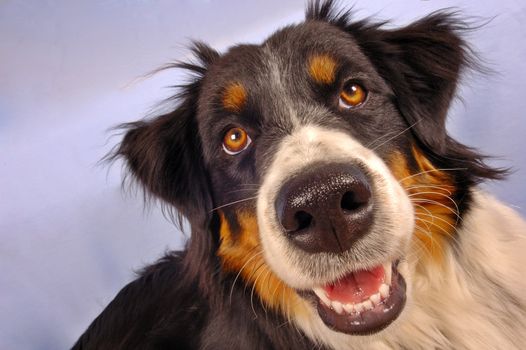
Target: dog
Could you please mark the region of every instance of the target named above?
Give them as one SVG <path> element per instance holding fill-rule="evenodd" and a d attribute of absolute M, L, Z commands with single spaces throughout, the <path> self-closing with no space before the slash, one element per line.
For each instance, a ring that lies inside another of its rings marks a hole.
<path fill-rule="evenodd" d="M 174 65 L 190 72 L 193 79 L 179 91 L 177 107 L 162 116 L 127 124 L 125 135 L 110 158 L 124 160 L 131 175 L 151 195 L 177 211 L 190 223 L 192 233 L 184 251 L 170 252 L 123 289 L 72 347 L 76 349 L 521 349 L 526 343 L 526 224 L 519 215 L 480 188 L 480 181 L 505 178 L 506 170 L 494 168 L 485 163 L 486 157 L 450 137 L 444 124 L 461 75 L 478 64 L 461 33 L 470 28 L 453 11 L 438 11 L 400 29 L 370 20 L 353 21 L 350 11 L 338 9 L 333 1 L 314 1 L 308 5 L 305 22 L 280 29 L 260 45 L 237 45 L 222 55 L 202 43 L 194 43 L 195 62 Z"/>

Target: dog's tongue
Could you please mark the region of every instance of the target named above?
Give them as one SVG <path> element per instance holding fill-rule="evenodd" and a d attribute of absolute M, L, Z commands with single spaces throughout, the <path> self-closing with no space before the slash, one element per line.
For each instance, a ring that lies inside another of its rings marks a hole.
<path fill-rule="evenodd" d="M 332 300 L 336 300 L 342 303 L 359 303 L 367 299 L 372 295 L 378 292 L 379 289 L 384 280 L 385 274 L 384 267 L 381 265 L 369 270 L 356 271 L 345 276 L 334 284 L 326 285 L 323 288 L 328 298 Z"/>

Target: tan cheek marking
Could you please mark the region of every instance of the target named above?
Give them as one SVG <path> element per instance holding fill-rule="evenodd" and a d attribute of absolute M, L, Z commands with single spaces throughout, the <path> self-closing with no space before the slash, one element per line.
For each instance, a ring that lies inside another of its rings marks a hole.
<path fill-rule="evenodd" d="M 309 61 L 309 73 L 314 80 L 319 83 L 324 84 L 330 84 L 335 81 L 336 67 L 336 61 L 331 57 L 325 54 L 321 54 L 312 56 Z"/>
<path fill-rule="evenodd" d="M 409 195 L 415 211 L 415 236 L 423 254 L 436 260 L 441 260 L 445 246 L 449 240 L 455 234 L 458 221 L 458 209 L 453 199 L 456 190 L 452 176 L 444 171 L 437 169 L 415 145 L 413 151 L 413 156 L 418 166 L 418 173 L 412 173 L 408 166 L 406 157 L 398 151 L 389 160 L 391 171 Z"/>
<path fill-rule="evenodd" d="M 241 228 L 241 233 L 234 239 L 227 221 L 220 211 L 220 234 L 221 240 L 218 255 L 222 262 L 223 269 L 236 275 L 239 273 L 245 282 L 255 290 L 254 294 L 258 295 L 265 305 L 276 311 L 280 312 L 288 318 L 291 314 L 297 315 L 295 316 L 308 314 L 303 308 L 303 304 L 296 292 L 288 286 L 276 276 L 264 260 L 262 248 L 260 243 L 256 216 L 252 213 L 242 212 L 238 214 L 238 218 Z"/>
<path fill-rule="evenodd" d="M 231 111 L 229 112 L 237 113 L 241 112 L 246 102 L 247 96 L 246 90 L 243 85 L 237 82 L 233 82 L 226 87 L 224 91 L 222 100 L 223 106 L 226 110 Z"/>

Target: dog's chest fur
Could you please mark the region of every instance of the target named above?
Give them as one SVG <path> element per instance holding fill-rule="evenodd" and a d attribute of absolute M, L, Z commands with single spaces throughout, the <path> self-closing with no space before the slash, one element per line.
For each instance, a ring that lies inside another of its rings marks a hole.
<path fill-rule="evenodd" d="M 458 234 L 458 239 L 447 253 L 443 264 L 439 266 L 419 266 L 415 274 L 414 289 L 415 300 L 408 306 L 408 315 L 402 317 L 400 325 L 388 334 L 389 339 L 385 342 L 390 348 L 425 349 L 518 349 L 522 347 L 526 334 L 526 282 L 523 271 L 526 261 L 526 239 L 524 235 L 526 224 L 515 212 L 487 194 L 475 193 L 472 211 L 464 218 Z"/>

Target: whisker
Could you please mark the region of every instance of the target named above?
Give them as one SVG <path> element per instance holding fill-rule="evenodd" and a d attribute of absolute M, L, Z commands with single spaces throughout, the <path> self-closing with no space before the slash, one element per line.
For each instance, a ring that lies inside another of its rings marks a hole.
<path fill-rule="evenodd" d="M 248 259 L 238 272 L 232 284 L 231 290 L 230 292 L 229 299 L 230 305 L 232 302 L 232 298 L 234 287 L 237 281 L 245 267 L 254 259 L 263 253 L 264 252 L 260 251 L 254 254 Z M 257 248 L 255 247 L 251 249 L 251 251 Z M 250 255 L 250 250 L 249 253 Z"/>
<path fill-rule="evenodd" d="M 453 237 L 449 232 L 442 227 L 438 225 L 435 223 L 433 223 L 428 220 L 421 218 L 417 218 L 417 220 L 419 220 L 423 222 L 426 222 L 436 227 L 442 231 L 445 235 L 445 236 L 449 237 Z M 429 232 L 427 233 L 430 233 L 430 237 L 431 236 L 433 235 Z"/>
<path fill-rule="evenodd" d="M 414 123 L 399 133 L 383 142 L 371 149 L 373 151 L 390 141 L 401 135 L 412 128 L 418 123 L 421 121 L 419 120 Z"/>
<path fill-rule="evenodd" d="M 256 188 L 247 188 L 243 189 L 236 189 L 224 192 L 230 194 L 232 193 L 243 192 L 249 192 L 247 191 L 255 192 L 259 189 Z"/>
<path fill-rule="evenodd" d="M 416 196 L 426 194 L 432 194 L 441 196 L 450 200 L 453 205 L 455 206 L 457 214 L 458 213 L 460 212 L 457 204 L 454 199 L 447 195 L 443 193 L 432 191 L 421 191 L 423 192 L 419 192 L 412 194 L 408 195 L 408 197 L 413 198 Z M 423 198 L 426 199 L 428 198 Z"/>
<path fill-rule="evenodd" d="M 278 329 L 284 327 L 290 323 L 290 321 L 286 321 L 282 323 L 278 325 L 277 325 L 276 329 Z"/>
<path fill-rule="evenodd" d="M 277 284 L 276 282 L 276 286 L 272 294 L 271 295 L 271 300 L 274 299 L 275 296 L 280 286 L 280 285 L 279 281 Z"/>
<path fill-rule="evenodd" d="M 239 188 L 259 188 L 260 185 L 258 184 L 247 183 L 245 184 L 240 184 L 235 187 Z"/>
<path fill-rule="evenodd" d="M 252 310 L 255 316 L 255 318 L 258 318 L 258 316 L 254 306 L 253 300 L 254 292 L 256 285 L 257 281 L 265 271 L 266 270 L 263 270 L 258 273 L 259 269 L 265 265 L 266 264 L 262 263 L 258 267 L 254 273 L 257 273 L 257 275 L 254 281 L 252 286 L 251 291 L 250 301 Z"/>
<path fill-rule="evenodd" d="M 442 207 L 447 210 L 449 210 L 452 214 L 456 216 L 457 220 L 457 223 L 463 220 L 461 216 L 460 217 L 460 212 L 458 206 L 455 201 L 451 201 L 455 204 L 456 211 L 452 208 L 447 206 L 444 204 L 434 200 L 427 198 L 420 198 L 410 197 L 410 201 L 415 204 L 422 203 L 424 203 L 436 205 Z"/>
<path fill-rule="evenodd" d="M 379 141 L 380 141 L 386 137 L 387 137 L 396 133 L 396 131 L 393 131 L 386 133 L 382 135 L 365 146 L 365 147 L 369 148 L 370 147 L 375 143 Z"/>
<path fill-rule="evenodd" d="M 468 168 L 440 168 L 438 169 L 432 169 L 424 171 L 414 174 L 410 175 L 399 180 L 397 181 L 400 183 L 408 179 L 418 176 L 428 173 L 443 171 L 456 171 L 465 170 Z"/>
<path fill-rule="evenodd" d="M 415 244 L 417 245 L 412 245 L 410 250 L 409 251 L 405 253 L 405 260 L 410 261 L 418 261 L 421 254 L 425 254 L 426 253 L 423 248 L 421 244 Z M 415 230 L 417 229 L 423 231 L 425 230 L 417 224 L 419 223 L 415 223 Z"/>
<path fill-rule="evenodd" d="M 283 310 L 285 313 L 288 321 L 291 322 L 291 319 L 289 311 L 289 306 L 285 301 L 285 290 L 282 289 L 281 292 L 282 306 L 283 304 L 286 308 L 287 309 Z"/>
<path fill-rule="evenodd" d="M 447 237 L 455 242 L 459 243 L 457 236 L 458 235 L 452 235 L 451 232 L 446 231 L 443 227 L 439 226 L 435 223 L 433 223 L 431 224 L 442 230 L 446 236 Z M 455 226 L 453 228 L 456 234 L 458 234 L 458 231 Z M 424 219 L 420 218 L 418 218 L 422 221 L 427 221 L 428 223 L 430 222 Z"/>
<path fill-rule="evenodd" d="M 432 184 L 419 183 L 421 184 L 410 185 L 405 188 L 422 187 L 434 187 L 443 189 L 446 188 L 455 189 L 455 186 L 451 185 L 443 184 L 438 184 L 430 185 Z"/>
<path fill-rule="evenodd" d="M 417 215 L 431 216 L 433 221 L 431 222 L 430 223 L 438 227 L 441 227 L 435 224 L 434 219 L 436 219 L 443 222 L 449 226 L 456 232 L 457 232 L 457 227 L 446 220 L 442 218 L 431 214 L 420 213 Z M 450 236 L 449 234 L 448 232 L 448 236 Z"/>
<path fill-rule="evenodd" d="M 212 209 L 210 212 L 210 213 L 219 209 L 232 205 L 247 201 L 255 199 L 257 199 L 258 196 L 252 196 L 254 197 L 250 197 L 235 201 L 222 205 Z"/>
<path fill-rule="evenodd" d="M 416 227 L 418 229 L 422 232 L 425 233 L 427 233 L 427 237 L 429 237 L 430 238 L 432 242 L 437 243 L 437 242 L 433 237 L 430 231 L 427 231 L 423 228 L 417 224 Z M 424 251 L 427 256 L 432 257 L 432 254 L 425 244 L 420 246 L 422 250 L 423 251 Z M 416 219 L 424 222 L 424 221 L 418 218 Z"/>
<path fill-rule="evenodd" d="M 443 192 L 431 191 L 422 191 L 418 192 L 412 193 L 408 195 L 410 197 L 414 197 L 419 195 L 430 194 L 435 194 L 446 198 L 452 201 L 454 201 L 451 197 L 446 194 L 442 193 Z"/>
<path fill-rule="evenodd" d="M 419 220 L 423 222 L 423 223 L 426 227 L 427 231 L 429 234 L 430 236 L 431 234 L 431 229 L 427 222 L 426 222 L 423 220 L 417 217 L 416 220 Z"/>
<path fill-rule="evenodd" d="M 269 289 L 269 281 L 271 277 L 271 270 L 267 268 L 265 276 L 262 283 L 266 286 L 266 290 L 268 293 Z M 261 304 L 264 310 L 265 314 L 265 315 L 268 319 L 267 307 L 266 305 L 262 300 Z M 266 278 L 266 282 L 265 280 Z M 272 300 L 271 298 L 270 300 Z"/>
<path fill-rule="evenodd" d="M 433 221 L 434 222 L 430 222 L 437 227 L 441 228 L 448 237 L 449 238 L 456 242 L 459 242 L 457 235 L 453 235 L 449 232 L 447 232 L 442 228 L 435 223 L 434 220 L 435 219 L 442 221 L 452 228 L 454 232 L 454 233 L 458 234 L 458 227 L 457 229 L 458 219 L 455 224 L 455 225 L 453 225 L 446 220 L 438 216 L 430 214 L 431 215 L 420 213 L 422 215 L 431 216 Z"/>
<path fill-rule="evenodd" d="M 418 260 L 418 258 L 422 255 L 420 254 L 425 254 L 427 253 L 424 248 L 420 245 L 415 245 L 411 251 L 406 254 L 406 259 L 409 260 Z M 416 228 L 422 230 L 424 230 L 417 225 L 416 225 Z"/>
<path fill-rule="evenodd" d="M 450 190 L 446 189 L 446 187 L 450 187 L 450 188 L 454 189 L 454 186 L 442 185 L 444 186 L 438 185 L 412 185 L 405 188 L 405 189 L 409 191 L 409 190 L 421 188 L 430 188 L 444 191 L 448 193 L 450 195 L 452 195 L 452 193 Z"/>
<path fill-rule="evenodd" d="M 430 210 L 426 208 L 422 205 L 416 203 L 412 203 L 416 206 L 419 207 L 424 210 L 429 214 L 427 215 L 431 215 L 434 219 L 434 217 L 430 211 Z M 418 215 L 416 212 L 415 214 L 418 216 Z"/>

